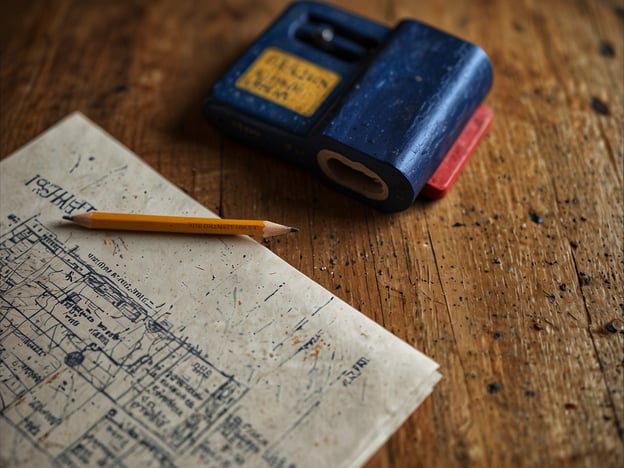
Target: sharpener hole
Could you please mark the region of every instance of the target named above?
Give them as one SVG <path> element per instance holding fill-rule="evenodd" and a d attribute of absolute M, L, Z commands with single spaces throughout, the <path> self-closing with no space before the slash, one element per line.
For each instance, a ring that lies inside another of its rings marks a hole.
<path fill-rule="evenodd" d="M 343 155 L 329 150 L 323 149 L 317 155 L 317 161 L 323 173 L 336 183 L 372 200 L 381 201 L 386 200 L 389 195 L 389 189 L 387 185 L 380 176 L 362 163 L 350 160 Z"/>

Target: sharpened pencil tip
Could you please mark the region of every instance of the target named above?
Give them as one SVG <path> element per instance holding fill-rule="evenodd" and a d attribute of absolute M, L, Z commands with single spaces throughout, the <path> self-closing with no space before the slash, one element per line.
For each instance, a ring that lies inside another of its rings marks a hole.
<path fill-rule="evenodd" d="M 299 229 L 295 227 L 291 227 L 290 230 L 290 232 L 298 232 L 299 230 Z"/>
<path fill-rule="evenodd" d="M 73 221 L 73 218 L 70 216 L 66 216 L 68 215 L 64 216 L 63 215 L 63 219 L 71 221 Z"/>

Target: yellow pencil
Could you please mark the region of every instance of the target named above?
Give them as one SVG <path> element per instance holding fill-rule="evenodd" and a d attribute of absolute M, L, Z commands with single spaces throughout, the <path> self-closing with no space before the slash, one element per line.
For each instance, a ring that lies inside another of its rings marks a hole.
<path fill-rule="evenodd" d="M 63 216 L 63 218 L 90 229 L 100 229 L 178 233 L 226 235 L 254 235 L 268 237 L 298 231 L 296 228 L 285 226 L 268 221 L 256 220 L 230 219 L 155 215 L 112 213 L 95 211 L 71 216 Z"/>

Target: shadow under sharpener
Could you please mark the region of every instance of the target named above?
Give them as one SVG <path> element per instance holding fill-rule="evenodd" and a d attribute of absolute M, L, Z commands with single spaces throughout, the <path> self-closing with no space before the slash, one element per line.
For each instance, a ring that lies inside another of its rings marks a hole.
<path fill-rule="evenodd" d="M 488 129 L 492 119 L 492 110 L 481 103 L 491 87 L 492 69 L 488 58 L 481 48 L 427 25 L 411 20 L 404 20 L 393 29 L 324 4 L 303 2 L 292 4 L 251 46 L 213 86 L 204 107 L 204 114 L 218 129 L 245 142 L 308 168 L 330 185 L 384 211 L 399 211 L 409 207 L 420 192 L 433 199 L 444 196 Z"/>

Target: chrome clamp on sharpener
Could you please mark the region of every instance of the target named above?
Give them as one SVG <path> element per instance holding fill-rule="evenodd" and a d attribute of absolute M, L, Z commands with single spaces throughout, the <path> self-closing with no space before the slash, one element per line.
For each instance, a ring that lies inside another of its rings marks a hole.
<path fill-rule="evenodd" d="M 227 134 L 314 171 L 328 184 L 384 211 L 399 211 L 408 208 L 420 193 L 433 199 L 444 196 L 488 129 L 493 117 L 492 110 L 482 103 L 492 84 L 492 69 L 487 55 L 477 46 L 417 21 L 405 20 L 391 28 L 324 4 L 312 2 L 298 2 L 291 5 L 250 47 L 213 86 L 204 106 L 205 117 Z"/>

